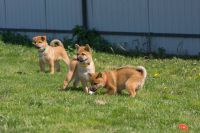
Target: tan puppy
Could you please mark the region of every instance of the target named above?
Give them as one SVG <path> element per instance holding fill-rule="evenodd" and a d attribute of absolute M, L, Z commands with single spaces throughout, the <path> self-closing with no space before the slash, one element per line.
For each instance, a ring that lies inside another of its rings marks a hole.
<path fill-rule="evenodd" d="M 139 66 L 135 68 L 127 66 L 128 67 L 123 67 L 115 70 L 113 71 L 108 72 L 92 73 L 88 74 L 90 75 L 91 83 L 90 91 L 94 92 L 100 87 L 106 87 L 107 89 L 107 94 L 115 94 L 116 92 L 121 93 L 122 90 L 126 88 L 131 96 L 133 97 L 136 95 L 136 91 L 143 86 L 144 83 L 146 78 L 147 73 L 145 68 L 141 66 Z"/>
<path fill-rule="evenodd" d="M 88 73 L 95 73 L 95 68 L 94 63 L 92 57 L 92 51 L 89 45 L 87 43 L 86 46 L 80 46 L 77 44 L 75 44 L 75 46 L 77 50 L 77 57 L 70 62 L 69 70 L 64 81 L 64 84 L 63 89 L 65 90 L 67 87 L 70 81 L 73 79 L 75 80 L 74 83 L 74 87 L 77 87 L 79 83 L 80 82 L 81 82 L 85 92 L 88 93 L 88 85 L 89 77 Z"/>
<path fill-rule="evenodd" d="M 54 74 L 54 68 L 55 66 L 58 72 L 60 71 L 60 67 L 59 60 L 62 59 L 68 66 L 70 61 L 70 60 L 61 41 L 57 39 L 52 40 L 49 47 L 47 41 L 46 36 L 35 36 L 37 37 L 33 37 L 33 42 L 35 46 L 39 48 L 38 52 L 39 56 L 39 62 L 40 70 L 43 72 L 45 72 L 45 64 L 48 64 L 50 68 L 50 73 L 53 74 Z M 57 44 L 58 44 L 58 46 L 54 46 Z"/>

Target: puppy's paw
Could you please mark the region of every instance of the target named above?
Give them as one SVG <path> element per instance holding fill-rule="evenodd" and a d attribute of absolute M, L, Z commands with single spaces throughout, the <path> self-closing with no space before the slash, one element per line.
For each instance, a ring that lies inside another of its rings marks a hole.
<path fill-rule="evenodd" d="M 88 87 L 85 87 L 84 90 L 85 93 L 89 93 L 89 91 Z"/>
<path fill-rule="evenodd" d="M 54 72 L 50 72 L 51 75 L 54 75 Z"/>
<path fill-rule="evenodd" d="M 62 88 L 65 89 L 67 88 L 68 84 L 68 82 L 66 81 L 64 81 L 64 84 Z"/>

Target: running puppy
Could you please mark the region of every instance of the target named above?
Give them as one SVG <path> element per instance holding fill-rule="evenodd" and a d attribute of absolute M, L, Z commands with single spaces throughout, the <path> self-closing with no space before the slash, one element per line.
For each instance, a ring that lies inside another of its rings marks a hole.
<path fill-rule="evenodd" d="M 52 40 L 50 43 L 50 45 L 48 45 L 47 41 L 46 36 L 37 36 L 32 38 L 33 42 L 36 47 L 39 48 L 38 52 L 39 58 L 39 62 L 40 70 L 43 72 L 45 72 L 45 64 L 48 64 L 50 69 L 50 73 L 53 74 L 54 74 L 54 69 L 56 66 L 56 69 L 59 73 L 60 71 L 60 67 L 59 60 L 62 59 L 68 66 L 70 61 L 70 60 L 61 41 L 57 39 Z M 59 46 L 56 46 L 57 45 Z"/>
<path fill-rule="evenodd" d="M 107 90 L 107 94 L 112 95 L 110 94 L 121 93 L 122 89 L 127 89 L 131 97 L 133 97 L 136 95 L 136 91 L 144 85 L 147 74 L 146 69 L 142 66 L 132 67 L 126 66 L 128 67 L 124 67 L 108 72 L 90 73 L 91 85 L 90 89 L 91 93 L 96 91 L 99 87 L 105 87 Z"/>
<path fill-rule="evenodd" d="M 79 83 L 80 82 L 81 82 L 85 92 L 87 93 L 89 92 L 88 87 L 89 76 L 88 73 L 95 73 L 95 68 L 94 63 L 92 57 L 92 51 L 89 45 L 87 44 L 84 46 L 80 46 L 77 44 L 75 44 L 75 45 L 77 52 L 77 57 L 73 59 L 70 63 L 69 70 L 64 81 L 63 89 L 64 91 L 67 87 L 70 81 L 74 79 L 74 87 L 77 87 Z"/>

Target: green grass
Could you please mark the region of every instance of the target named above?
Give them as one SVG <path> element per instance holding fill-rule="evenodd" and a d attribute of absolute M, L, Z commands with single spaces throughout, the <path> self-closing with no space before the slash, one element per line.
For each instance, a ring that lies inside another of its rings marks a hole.
<path fill-rule="evenodd" d="M 57 133 L 64 132 L 75 132 L 88 133 L 93 132 L 97 133 L 104 132 L 120 132 L 125 133 L 132 132 L 143 133 L 148 132 L 156 133 L 169 132 L 173 133 L 177 132 L 181 132 L 178 128 L 179 124 L 183 123 L 189 126 L 189 132 L 200 132 L 200 61 L 193 59 L 186 60 L 177 58 L 167 59 L 146 59 L 143 57 L 126 57 L 119 55 L 114 55 L 95 52 L 93 57 L 97 71 L 109 70 L 115 68 L 125 65 L 142 65 L 147 68 L 148 76 L 144 88 L 140 90 L 135 98 L 130 98 L 125 90 L 122 95 L 108 96 L 103 95 L 103 90 L 98 91 L 96 95 L 87 95 L 83 93 L 82 88 L 72 88 L 64 93 L 57 90 L 62 84 L 66 74 L 67 70 L 62 62 L 62 72 L 54 75 L 39 73 L 39 68 L 38 64 L 37 51 L 35 48 L 30 48 L 18 45 L 5 44 L 0 41 L 0 132 L 38 132 L 44 133 L 49 132 Z M 70 57 L 74 54 L 70 52 Z"/>

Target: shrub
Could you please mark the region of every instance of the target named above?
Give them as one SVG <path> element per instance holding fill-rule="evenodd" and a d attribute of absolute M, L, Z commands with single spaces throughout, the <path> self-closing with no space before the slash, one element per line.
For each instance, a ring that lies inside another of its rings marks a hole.
<path fill-rule="evenodd" d="M 10 43 L 18 45 L 21 45 L 32 46 L 31 40 L 26 36 L 24 35 L 22 35 L 18 33 L 13 33 L 9 31 L 5 31 L 7 32 L 2 32 L 1 35 L 1 40 L 6 43 Z"/>
<path fill-rule="evenodd" d="M 160 58 L 164 58 L 166 55 L 166 50 L 163 48 L 158 48 L 158 53 L 157 53 Z"/>
<path fill-rule="evenodd" d="M 72 37 L 65 37 L 63 41 L 63 43 L 67 49 L 69 51 L 73 51 L 74 49 L 75 44 L 77 43 L 81 45 L 85 44 L 89 44 L 94 50 L 99 51 L 110 53 L 126 55 L 126 56 L 141 55 L 141 51 L 133 52 L 135 51 L 128 51 L 121 48 L 117 45 L 113 45 L 107 41 L 94 29 L 88 30 L 81 26 L 76 26 L 76 27 L 72 29 Z M 30 40 L 27 36 L 16 33 L 11 32 L 7 31 L 9 32 L 1 32 L 0 35 L 0 39 L 5 43 L 9 43 L 18 45 L 33 46 L 32 44 L 32 40 Z"/>
<path fill-rule="evenodd" d="M 113 47 L 109 42 L 102 38 L 100 34 L 94 29 L 90 30 L 88 30 L 81 26 L 76 26 L 72 31 L 72 39 L 69 41 L 73 41 L 74 43 L 85 44 L 89 44 L 94 50 L 108 52 L 113 52 Z"/>

